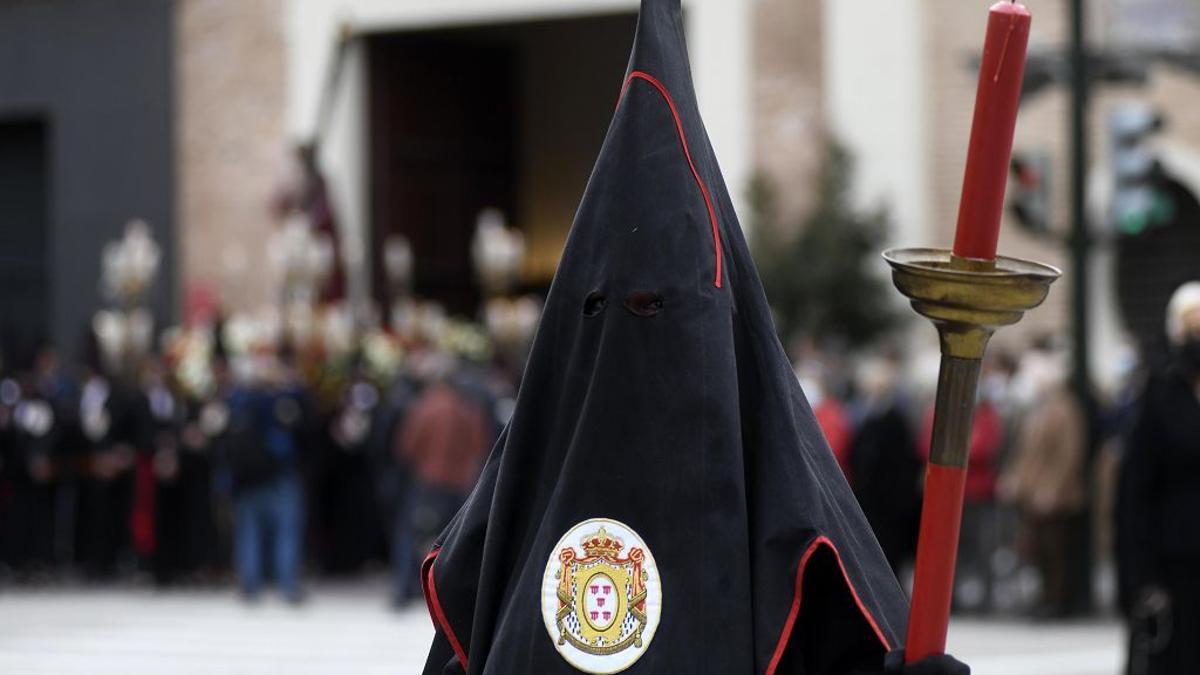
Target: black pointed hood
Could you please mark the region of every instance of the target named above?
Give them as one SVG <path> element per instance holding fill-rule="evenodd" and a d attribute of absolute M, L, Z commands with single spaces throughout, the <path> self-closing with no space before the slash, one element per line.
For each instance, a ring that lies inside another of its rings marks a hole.
<path fill-rule="evenodd" d="M 594 672 L 665 673 L 830 673 L 880 665 L 882 653 L 900 642 L 907 604 L 825 442 L 775 334 L 765 299 L 698 111 L 688 63 L 679 0 L 643 0 L 632 57 L 614 117 L 575 219 L 534 343 L 514 413 L 474 490 L 425 563 L 421 577 L 438 633 L 425 672 L 501 675 Z M 618 595 L 606 605 L 597 603 L 613 587 Z"/>

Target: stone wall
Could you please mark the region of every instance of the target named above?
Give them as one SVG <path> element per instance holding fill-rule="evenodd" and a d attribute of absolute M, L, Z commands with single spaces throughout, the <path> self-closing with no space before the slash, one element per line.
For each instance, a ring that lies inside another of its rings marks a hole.
<path fill-rule="evenodd" d="M 288 144 L 285 131 L 286 71 L 285 15 L 282 0 L 177 0 L 175 23 L 176 52 L 177 167 L 179 252 L 183 264 L 182 289 L 206 284 L 219 292 L 226 307 L 234 309 L 256 307 L 273 299 L 272 276 L 266 269 L 266 242 L 273 225 L 269 207 L 273 191 L 281 181 Z"/>
<path fill-rule="evenodd" d="M 783 224 L 797 224 L 812 201 L 816 175 L 822 157 L 824 138 L 822 111 L 822 20 L 820 2 L 788 0 L 756 0 L 753 6 L 753 65 L 754 79 L 752 88 L 754 161 L 756 170 L 774 185 Z M 744 220 L 749 218 L 749 213 L 741 215 Z"/>

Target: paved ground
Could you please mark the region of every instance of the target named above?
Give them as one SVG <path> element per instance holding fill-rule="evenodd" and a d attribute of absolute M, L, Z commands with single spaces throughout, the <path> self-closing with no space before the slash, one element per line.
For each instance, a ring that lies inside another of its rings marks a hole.
<path fill-rule="evenodd" d="M 386 609 L 384 587 L 318 588 L 306 605 L 296 609 L 270 597 L 248 607 L 231 592 L 193 592 L 159 593 L 135 590 L 11 592 L 0 595 L 0 674 L 52 673 L 56 675 L 109 674 L 244 674 L 297 675 L 377 673 L 402 674 L 418 672 L 432 630 L 424 610 L 398 614 Z"/>
<path fill-rule="evenodd" d="M 419 671 L 432 629 L 422 607 L 400 614 L 386 610 L 382 586 L 320 587 L 307 605 L 297 610 L 270 599 L 252 607 L 241 604 L 232 593 L 191 592 L 159 593 L 141 590 L 10 592 L 0 594 L 0 674 L 19 675 L 31 673 L 161 675 L 214 673 L 287 675 L 384 673 L 405 675 Z M 975 675 L 1119 675 L 1119 630 L 1115 624 L 1101 622 L 1049 625 L 1034 625 L 1011 622 L 958 621 L 951 634 L 951 650 L 972 664 Z"/>
<path fill-rule="evenodd" d="M 1113 621 L 1097 621 L 1051 624 L 1009 621 L 956 620 L 952 624 L 948 649 L 971 665 L 973 675 L 1120 675 L 1123 671 L 1123 634 L 1120 626 Z"/>

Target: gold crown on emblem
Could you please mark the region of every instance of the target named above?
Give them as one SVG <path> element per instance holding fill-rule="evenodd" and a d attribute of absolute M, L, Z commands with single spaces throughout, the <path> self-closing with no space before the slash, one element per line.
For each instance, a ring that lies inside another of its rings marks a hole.
<path fill-rule="evenodd" d="M 592 557 L 603 557 L 610 556 L 614 557 L 618 555 L 624 546 L 622 541 L 610 536 L 602 525 L 598 531 L 583 538 L 581 545 L 587 556 Z"/>

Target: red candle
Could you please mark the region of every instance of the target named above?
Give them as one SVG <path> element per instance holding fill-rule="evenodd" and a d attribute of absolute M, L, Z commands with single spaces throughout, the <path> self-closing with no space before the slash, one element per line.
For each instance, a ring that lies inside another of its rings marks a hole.
<path fill-rule="evenodd" d="M 1026 7 L 1015 2 L 1001 1 L 990 8 L 979 78 L 953 251 L 960 258 L 995 260 L 1007 177 L 1032 16 Z"/>

